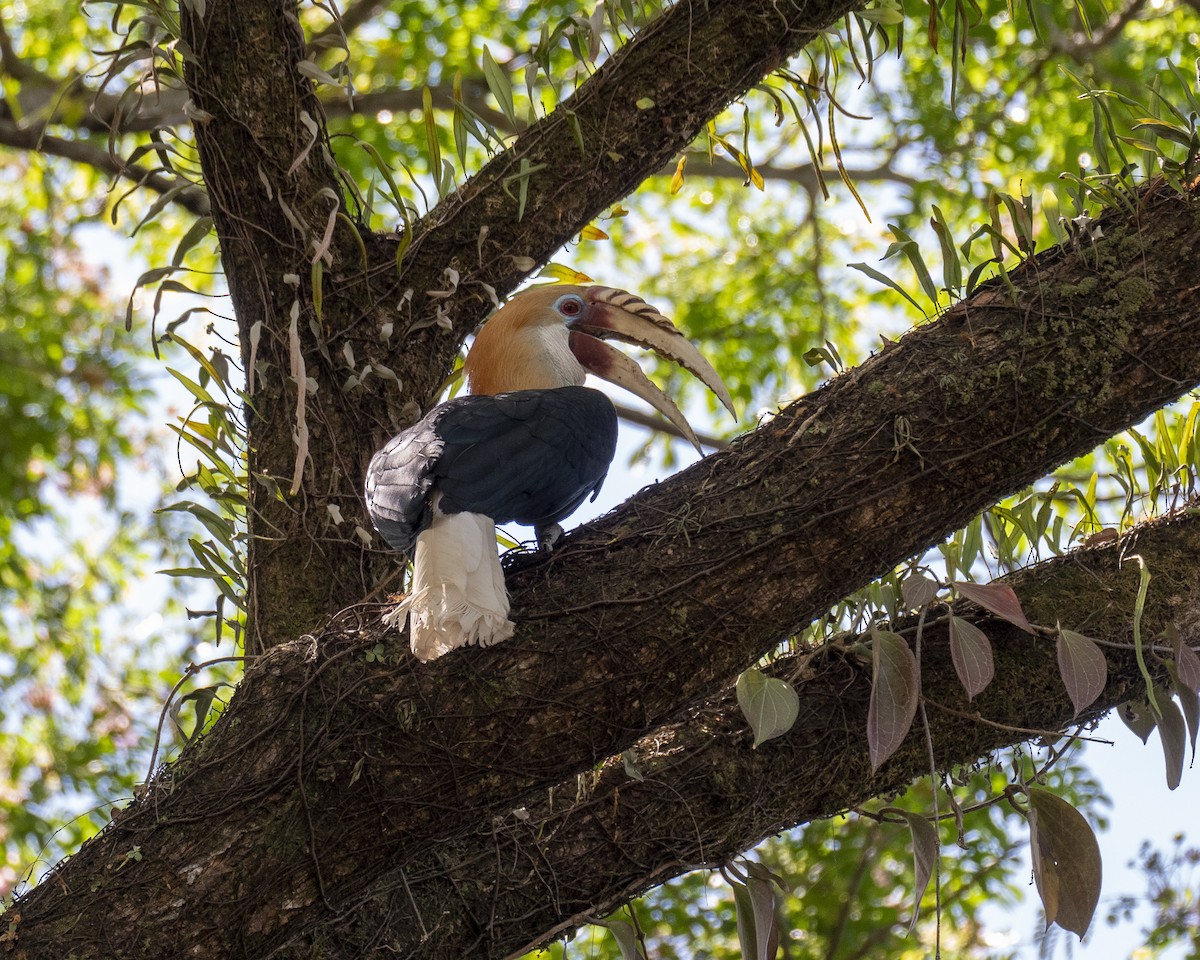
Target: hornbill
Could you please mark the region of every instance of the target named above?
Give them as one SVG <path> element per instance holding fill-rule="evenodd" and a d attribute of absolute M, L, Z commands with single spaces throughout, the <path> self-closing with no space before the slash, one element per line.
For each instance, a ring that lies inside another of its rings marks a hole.
<path fill-rule="evenodd" d="M 366 477 L 366 506 L 378 531 L 392 548 L 412 556 L 414 568 L 410 592 L 384 620 L 401 628 L 409 619 L 412 650 L 422 662 L 466 644 L 488 645 L 511 637 L 514 627 L 496 547 L 495 523 L 513 522 L 533 527 L 541 548 L 550 549 L 562 531 L 558 525 L 589 496 L 597 496 L 615 452 L 618 417 L 606 394 L 582 385 L 589 372 L 629 390 L 660 410 L 700 451 L 700 444 L 678 407 L 650 381 L 632 359 L 602 341 L 612 339 L 649 348 L 697 376 L 733 414 L 730 395 L 711 366 L 660 311 L 626 291 L 603 286 L 553 285 L 529 289 L 514 297 L 479 330 L 463 366 L 469 393 L 437 405 L 415 424 L 392 438 L 371 460 Z"/>

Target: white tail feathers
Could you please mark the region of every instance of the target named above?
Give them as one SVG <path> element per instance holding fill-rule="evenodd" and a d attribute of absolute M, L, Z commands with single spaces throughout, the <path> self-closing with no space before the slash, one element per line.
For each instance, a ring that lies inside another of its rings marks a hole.
<path fill-rule="evenodd" d="M 411 648 L 418 659 L 426 662 L 467 644 L 490 645 L 512 637 L 514 625 L 508 618 L 509 604 L 502 571 L 496 549 L 495 524 L 488 516 L 468 513 L 442 514 L 435 509 L 432 525 L 418 536 L 414 554 L 414 571 L 410 594 L 383 618 L 386 625 L 402 629 L 406 618 L 409 622 Z"/>

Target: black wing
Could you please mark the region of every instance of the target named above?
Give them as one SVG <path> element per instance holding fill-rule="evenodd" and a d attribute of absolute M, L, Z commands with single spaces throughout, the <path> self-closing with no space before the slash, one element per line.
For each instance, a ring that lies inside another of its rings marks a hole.
<path fill-rule="evenodd" d="M 365 482 L 366 505 L 375 527 L 393 549 L 409 554 L 419 532 L 429 526 L 431 519 L 430 501 L 434 479 L 432 468 L 442 453 L 443 443 L 436 431 L 436 415 L 442 407 L 437 407 L 411 427 L 396 435 L 374 455 L 368 467 Z"/>
<path fill-rule="evenodd" d="M 420 531 L 430 524 L 432 494 L 440 493 L 439 509 L 447 513 L 464 512 L 482 513 L 501 523 L 510 521 L 541 528 L 567 517 L 590 495 L 598 493 L 615 452 L 617 426 L 615 410 L 605 394 L 583 387 L 566 387 L 548 390 L 519 391 L 493 396 L 462 396 L 436 407 L 422 421 L 393 438 L 373 459 L 367 473 L 367 505 L 377 528 L 392 547 L 407 552 Z"/>

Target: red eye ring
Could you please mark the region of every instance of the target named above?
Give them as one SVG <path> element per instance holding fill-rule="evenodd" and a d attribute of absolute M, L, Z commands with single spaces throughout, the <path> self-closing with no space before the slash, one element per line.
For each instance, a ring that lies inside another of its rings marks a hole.
<path fill-rule="evenodd" d="M 567 318 L 574 318 L 580 316 L 584 309 L 584 303 L 582 299 L 576 295 L 568 295 L 561 298 L 556 305 L 558 312 L 563 316 Z"/>

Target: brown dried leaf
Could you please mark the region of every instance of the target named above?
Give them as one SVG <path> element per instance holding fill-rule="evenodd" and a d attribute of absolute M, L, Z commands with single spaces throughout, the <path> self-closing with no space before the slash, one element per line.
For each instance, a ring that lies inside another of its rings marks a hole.
<path fill-rule="evenodd" d="M 1047 923 L 1054 923 L 1083 937 L 1089 926 L 1099 898 L 1102 876 L 1101 856 L 1094 832 L 1086 820 L 1073 806 L 1049 791 L 1035 786 L 1028 789 L 1032 856 L 1035 882 L 1044 907 Z"/>
<path fill-rule="evenodd" d="M 907 734 L 916 712 L 919 692 L 919 671 L 915 656 L 905 640 L 897 634 L 886 631 L 874 631 L 872 635 L 873 675 L 868 717 L 868 743 L 873 772 L 895 752 Z"/>
<path fill-rule="evenodd" d="M 994 665 L 992 647 L 990 641 L 983 631 L 969 621 L 959 617 L 950 616 L 949 639 L 952 661 L 957 675 L 970 700 L 985 689 L 994 677 Z"/>
<path fill-rule="evenodd" d="M 1107 660 L 1094 640 L 1084 635 L 1059 627 L 1057 641 L 1057 657 L 1061 676 L 1075 710 L 1076 716 L 1100 695 L 1107 681 Z"/>
<path fill-rule="evenodd" d="M 980 584 L 963 581 L 953 583 L 956 592 L 999 617 L 1030 633 L 1034 632 L 1024 613 L 1019 600 L 1010 586 L 998 583 Z"/>

